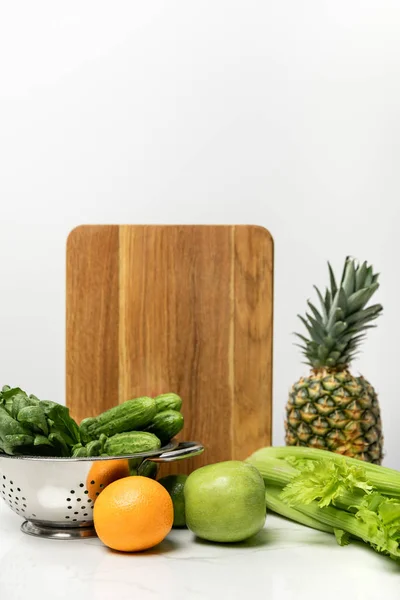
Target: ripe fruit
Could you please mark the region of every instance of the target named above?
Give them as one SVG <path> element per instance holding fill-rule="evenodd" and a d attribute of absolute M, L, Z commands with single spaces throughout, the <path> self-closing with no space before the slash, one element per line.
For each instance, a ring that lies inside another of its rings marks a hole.
<path fill-rule="evenodd" d="M 173 503 L 174 511 L 174 516 L 173 527 L 186 527 L 185 507 L 184 492 L 184 487 L 187 479 L 187 475 L 169 475 L 158 480 L 161 485 L 169 492 Z"/>
<path fill-rule="evenodd" d="M 113 482 L 98 496 L 93 513 L 95 530 L 98 536 L 103 543 L 112 549 L 127 552 L 146 550 L 160 543 L 171 530 L 173 522 L 173 505 L 170 496 L 164 487 L 157 482 L 149 478 L 140 476 L 130 476 Z"/>
<path fill-rule="evenodd" d="M 293 385 L 286 408 L 286 446 L 306 446 L 330 451 L 377 464 L 381 463 L 383 455 L 383 437 L 379 401 L 373 386 L 362 376 L 353 376 L 349 370 L 349 365 L 358 352 L 367 330 L 375 326 L 370 324 L 382 313 L 382 307 L 379 303 L 367 307 L 368 302 L 379 287 L 378 276 L 366 262 L 361 265 L 347 257 L 339 284 L 329 264 L 330 288 L 323 294 L 316 288 L 320 303 L 319 310 L 308 300 L 310 312 L 300 317 L 309 335 L 296 334 L 301 341 L 300 348 L 312 370 L 308 377 L 303 377 Z"/>
<path fill-rule="evenodd" d="M 86 481 L 86 487 L 88 491 L 88 496 L 94 503 L 102 491 L 111 483 L 119 479 L 127 477 L 130 475 L 129 463 L 127 459 L 117 459 L 115 460 L 103 460 L 94 462 L 88 474 Z"/>
<path fill-rule="evenodd" d="M 266 516 L 266 509 L 264 481 L 256 468 L 247 463 L 239 461 L 226 461 L 202 467 L 191 473 L 187 479 L 184 489 L 184 493 L 187 525 L 197 536 L 207 540 L 219 542 L 235 542 L 244 540 L 255 534 L 263 528 Z"/>

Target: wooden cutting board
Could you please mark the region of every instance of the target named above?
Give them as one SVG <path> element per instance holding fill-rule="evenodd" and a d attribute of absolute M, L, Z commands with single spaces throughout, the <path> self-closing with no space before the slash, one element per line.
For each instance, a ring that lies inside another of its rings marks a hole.
<path fill-rule="evenodd" d="M 167 472 L 188 472 L 204 464 L 231 459 L 243 459 L 256 449 L 271 443 L 273 276 L 273 242 L 268 230 L 257 226 L 218 226 L 82 225 L 70 232 L 67 243 L 66 386 L 67 404 L 76 420 L 92 416 L 130 398 L 173 391 L 183 398 L 184 429 L 179 439 L 201 441 L 207 449 L 201 456 L 168 466 Z"/>

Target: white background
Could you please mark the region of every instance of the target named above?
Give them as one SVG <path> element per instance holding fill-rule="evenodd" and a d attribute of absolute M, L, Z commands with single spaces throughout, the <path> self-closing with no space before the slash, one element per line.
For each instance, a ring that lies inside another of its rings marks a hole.
<path fill-rule="evenodd" d="M 380 394 L 386 442 L 386 464 L 400 469 L 399 348 L 400 326 L 396 310 L 399 304 L 398 229 L 400 185 L 399 175 L 400 91 L 400 5 L 397 0 L 306 0 L 100 1 L 0 1 L 0 380 L 45 397 L 64 402 L 65 241 L 69 230 L 79 223 L 253 223 L 268 227 L 275 240 L 274 443 L 283 443 L 284 406 L 290 384 L 307 371 L 293 343 L 292 331 L 299 326 L 296 314 L 305 310 L 307 297 L 314 298 L 313 283 L 323 287 L 327 281 L 326 260 L 339 270 L 347 253 L 369 261 L 381 272 L 381 287 L 376 297 L 385 307 L 377 329 L 372 331 L 354 370 L 367 376 Z"/>

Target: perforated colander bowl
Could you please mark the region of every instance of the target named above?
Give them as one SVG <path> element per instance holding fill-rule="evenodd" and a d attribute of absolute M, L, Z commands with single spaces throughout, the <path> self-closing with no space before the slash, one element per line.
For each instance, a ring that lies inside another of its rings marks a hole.
<path fill-rule="evenodd" d="M 101 491 L 111 482 L 129 475 L 132 468 L 148 460 L 158 463 L 179 460 L 200 454 L 204 449 L 202 445 L 196 442 L 183 442 L 179 444 L 173 440 L 167 446 L 155 451 L 115 457 L 73 458 L 23 457 L 0 455 L 0 495 L 12 510 L 25 520 L 20 527 L 27 534 L 56 539 L 72 539 L 96 535 L 93 525 L 93 506 Z"/>

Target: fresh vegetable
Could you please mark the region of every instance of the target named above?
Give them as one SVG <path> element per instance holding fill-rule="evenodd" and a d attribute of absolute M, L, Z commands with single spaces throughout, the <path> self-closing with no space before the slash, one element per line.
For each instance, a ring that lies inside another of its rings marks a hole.
<path fill-rule="evenodd" d="M 176 410 L 168 409 L 170 410 L 165 410 L 156 414 L 153 418 L 150 425 L 145 430 L 154 434 L 160 439 L 162 444 L 165 444 L 182 430 L 184 423 L 184 419 L 182 414 Z"/>
<path fill-rule="evenodd" d="M 155 398 L 143 397 L 129 400 L 104 412 L 97 416 L 84 419 L 79 426 L 71 417 L 67 407 L 48 400 L 41 400 L 33 394 L 29 395 L 20 388 L 5 386 L 0 390 L 0 453 L 42 456 L 84 458 L 140 453 L 157 449 L 163 444 L 167 443 L 183 426 L 183 416 L 176 408 L 181 408 L 182 400 L 177 394 L 171 393 L 161 394 Z M 154 464 L 148 463 L 143 466 L 140 458 L 135 466 L 131 465 L 131 472 L 155 477 L 158 471 Z"/>
<path fill-rule="evenodd" d="M 150 424 L 157 411 L 155 399 L 148 397 L 141 397 L 135 399 L 129 400 L 102 413 L 96 417 L 85 418 L 80 425 L 80 430 L 82 439 L 85 443 L 99 438 L 102 433 L 109 437 L 115 434 L 141 429 Z"/>
<path fill-rule="evenodd" d="M 400 475 L 397 471 L 326 451 L 302 447 L 269 447 L 258 450 L 245 461 L 258 469 L 264 480 L 266 488 L 265 494 L 267 506 L 270 510 L 308 526 L 335 534 L 337 540 L 340 545 L 347 544 L 352 538 L 361 540 L 370 545 L 377 551 L 396 559 L 400 559 Z"/>
<path fill-rule="evenodd" d="M 186 523 L 189 529 L 199 537 L 210 541 L 223 542 L 233 542 L 242 541 L 254 535 L 263 528 L 266 517 L 266 507 L 264 483 L 259 471 L 250 464 L 240 461 L 226 461 L 201 467 L 190 474 L 187 479 L 184 488 Z"/>
<path fill-rule="evenodd" d="M 68 408 L 59 404 L 49 401 L 43 401 L 32 395 L 28 396 L 21 388 L 11 388 L 5 385 L 0 392 L 0 449 L 7 454 L 56 456 L 54 457 L 70 456 L 73 447 L 80 442 L 79 428 L 75 421 L 70 417 Z"/>
<path fill-rule="evenodd" d="M 159 468 L 158 464 L 150 460 L 143 460 L 138 466 L 137 471 L 137 475 L 151 478 L 152 479 L 156 479 L 158 472 Z"/>
<path fill-rule="evenodd" d="M 174 393 L 166 393 L 155 397 L 156 406 L 157 408 L 157 412 L 161 412 L 165 410 L 172 409 L 180 412 L 182 405 L 182 400 L 180 396 Z"/>
<path fill-rule="evenodd" d="M 151 433 L 147 432 L 130 431 L 113 435 L 105 441 L 103 453 L 109 456 L 119 456 L 151 451 L 156 450 L 161 447 L 161 443 L 158 437 Z"/>
<path fill-rule="evenodd" d="M 72 448 L 71 453 L 71 457 L 76 458 L 86 458 L 90 455 L 88 455 L 87 447 L 82 445 L 83 444 L 79 443 Z"/>
<path fill-rule="evenodd" d="M 308 377 L 303 377 L 292 386 L 286 408 L 286 444 L 290 446 L 305 446 L 327 450 L 380 465 L 383 455 L 383 437 L 380 410 L 377 394 L 372 385 L 363 376 L 353 376 L 349 370 L 349 365 L 357 353 L 367 331 L 373 327 L 372 323 L 382 313 L 382 307 L 379 303 L 367 307 L 368 302 L 379 287 L 378 276 L 365 261 L 361 266 L 347 257 L 339 285 L 329 264 L 330 286 L 324 295 L 316 288 L 320 304 L 319 310 L 309 301 L 310 312 L 300 318 L 306 329 L 306 334 L 296 334 L 300 341 L 300 348 L 312 370 Z"/>

